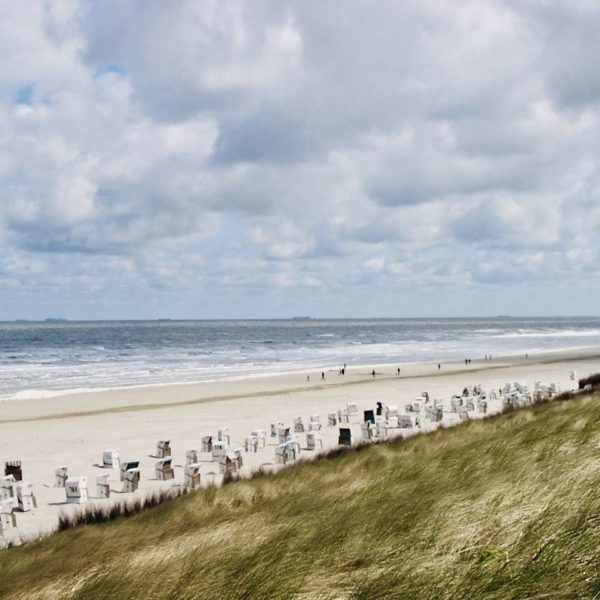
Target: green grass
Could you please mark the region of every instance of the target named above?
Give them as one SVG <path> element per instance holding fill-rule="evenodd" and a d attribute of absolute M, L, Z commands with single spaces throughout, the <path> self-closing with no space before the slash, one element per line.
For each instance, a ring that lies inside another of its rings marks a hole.
<path fill-rule="evenodd" d="M 32 544 L 0 552 L 0 598 L 112 599 L 347 598 L 357 599 L 414 598 L 600 598 L 600 396 L 589 396 L 548 404 L 444 430 L 394 445 L 380 444 L 303 465 L 279 473 L 183 496 L 127 518 L 68 530 Z"/>

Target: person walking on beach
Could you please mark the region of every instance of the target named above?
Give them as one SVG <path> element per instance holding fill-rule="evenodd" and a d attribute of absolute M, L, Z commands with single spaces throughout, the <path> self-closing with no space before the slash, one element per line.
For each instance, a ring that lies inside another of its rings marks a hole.
<path fill-rule="evenodd" d="M 438 371 L 441 370 L 441 365 L 442 364 L 438 363 Z"/>
<path fill-rule="evenodd" d="M 401 370 L 399 366 L 397 369 L 397 376 L 401 376 L 400 375 Z"/>
<path fill-rule="evenodd" d="M 321 380 L 325 380 L 325 374 L 323 371 L 321 374 Z"/>
<path fill-rule="evenodd" d="M 373 369 L 372 373 L 372 377 L 375 378 L 376 374 L 375 370 Z"/>

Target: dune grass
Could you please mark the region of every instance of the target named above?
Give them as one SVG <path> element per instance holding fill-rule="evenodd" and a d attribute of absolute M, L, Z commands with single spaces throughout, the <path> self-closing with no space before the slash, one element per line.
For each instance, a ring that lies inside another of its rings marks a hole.
<path fill-rule="evenodd" d="M 596 395 L 552 403 L 458 426 L 396 444 L 378 444 L 297 466 L 273 476 L 264 476 L 182 496 L 129 517 L 63 531 L 36 543 L 0 552 L 0 598 L 43 599 L 133 599 L 334 598 L 363 599 L 386 598 L 600 598 L 600 397 Z"/>

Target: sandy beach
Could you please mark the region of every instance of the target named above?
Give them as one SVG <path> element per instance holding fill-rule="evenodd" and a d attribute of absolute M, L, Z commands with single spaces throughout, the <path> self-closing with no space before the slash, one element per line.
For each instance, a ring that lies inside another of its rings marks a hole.
<path fill-rule="evenodd" d="M 350 421 L 354 437 L 359 441 L 362 410 L 375 408 L 377 402 L 399 405 L 400 409 L 426 391 L 430 398 L 444 398 L 443 426 L 459 423 L 458 414 L 450 412 L 450 398 L 466 386 L 480 384 L 486 390 L 497 389 L 507 382 L 521 381 L 532 388 L 536 381 L 558 383 L 563 391 L 577 386 L 570 376 L 572 370 L 582 377 L 600 370 L 600 347 L 581 350 L 473 361 L 468 365 L 461 363 L 427 364 L 381 365 L 349 368 L 343 376 L 335 369 L 325 369 L 325 381 L 321 380 L 321 371 L 249 378 L 229 381 L 135 388 L 0 402 L 0 461 L 22 460 L 23 479 L 33 483 L 38 506 L 29 513 L 17 513 L 17 528 L 6 531 L 7 540 L 29 539 L 54 531 L 60 511 L 78 510 L 76 506 L 65 504 L 65 489 L 53 487 L 55 467 L 67 464 L 69 476 L 87 476 L 91 502 L 110 503 L 183 483 L 183 467 L 187 448 L 200 447 L 201 436 L 217 433 L 218 428 L 229 428 L 232 447 L 243 447 L 244 438 L 254 429 L 267 430 L 267 446 L 256 453 L 245 453 L 242 474 L 246 475 L 262 466 L 274 468 L 276 439 L 269 437 L 271 423 L 280 421 L 291 427 L 293 417 L 302 416 L 306 422 L 313 413 L 321 416 L 324 449 L 337 445 L 338 427 L 327 426 L 327 414 L 346 407 L 349 401 L 357 404 L 360 412 Z M 134 494 L 123 494 L 118 472 L 98 467 L 104 448 L 118 448 L 122 459 L 139 459 L 141 471 L 140 489 Z M 155 480 L 154 470 L 156 441 L 164 439 L 171 440 L 176 479 L 165 482 Z M 219 480 L 218 467 L 208 454 L 200 454 L 203 485 Z M 96 500 L 95 477 L 110 472 L 111 499 Z M 428 431 L 438 426 L 422 416 L 420 430 Z M 419 430 L 391 430 L 392 435 L 411 435 Z M 489 412 L 501 411 L 501 400 L 489 405 Z M 300 457 L 309 459 L 315 452 L 303 450 Z M 299 434 L 301 446 L 306 447 L 305 434 Z M 483 416 L 470 412 L 471 419 Z"/>

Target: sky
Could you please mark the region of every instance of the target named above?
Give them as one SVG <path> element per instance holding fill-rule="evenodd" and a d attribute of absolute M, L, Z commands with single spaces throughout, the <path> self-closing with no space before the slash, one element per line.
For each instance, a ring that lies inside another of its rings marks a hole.
<path fill-rule="evenodd" d="M 64 317 L 68 319 L 338 317 L 397 317 L 600 314 L 600 4 L 595 0 L 403 0 L 285 1 L 165 0 L 0 0 L 0 320 Z"/>

